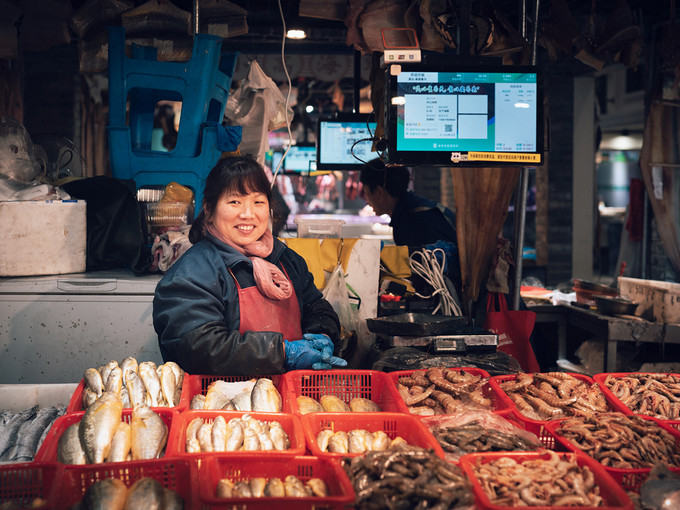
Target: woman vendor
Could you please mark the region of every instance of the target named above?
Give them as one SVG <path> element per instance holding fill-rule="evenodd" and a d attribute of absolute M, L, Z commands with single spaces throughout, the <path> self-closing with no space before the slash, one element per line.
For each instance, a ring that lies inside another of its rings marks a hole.
<path fill-rule="evenodd" d="M 193 245 L 170 269 L 157 285 L 153 305 L 153 320 L 163 359 L 176 362 L 188 373 L 223 375 L 257 375 L 274 374 L 296 369 L 325 369 L 347 365 L 345 360 L 332 356 L 334 345 L 340 334 L 340 325 L 336 313 L 317 288 L 303 258 L 273 236 L 271 229 L 271 186 L 262 167 L 250 158 L 226 158 L 219 161 L 207 176 L 202 210 L 192 225 L 189 237 Z"/>

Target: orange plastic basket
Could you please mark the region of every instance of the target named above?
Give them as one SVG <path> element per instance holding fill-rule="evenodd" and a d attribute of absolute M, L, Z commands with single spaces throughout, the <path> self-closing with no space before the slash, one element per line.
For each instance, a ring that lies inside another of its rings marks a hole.
<path fill-rule="evenodd" d="M 429 431 L 415 416 L 399 413 L 312 413 L 301 417 L 308 448 L 312 455 L 322 458 L 330 458 L 340 460 L 345 457 L 352 457 L 362 455 L 358 453 L 339 453 L 325 452 L 320 449 L 316 441 L 317 435 L 323 430 L 342 431 L 349 432 L 355 429 L 364 429 L 370 432 L 384 431 L 391 440 L 400 435 L 410 445 L 417 446 L 427 449 L 433 449 L 438 456 L 444 457 L 444 453 L 440 445 Z"/>
<path fill-rule="evenodd" d="M 57 449 L 59 440 L 61 436 L 70 425 L 80 422 L 86 411 L 69 414 L 57 418 L 47 434 L 41 446 L 37 452 L 34 460 L 37 462 L 58 462 L 57 457 Z M 168 444 L 172 428 L 172 423 L 179 414 L 169 408 L 154 408 L 154 412 L 160 416 L 168 428 Z M 127 408 L 122 411 L 122 421 L 130 423 L 133 409 Z M 154 459 L 137 461 L 140 462 L 148 462 Z M 123 463 L 109 463 L 116 465 Z M 166 445 L 166 454 L 167 452 L 167 443 Z"/>
<path fill-rule="evenodd" d="M 158 460 L 103 464 L 84 466 L 75 466 L 64 469 L 59 485 L 59 489 L 55 493 L 55 505 L 49 508 L 56 510 L 65 510 L 70 509 L 80 502 L 88 488 L 98 481 L 110 478 L 120 479 L 128 487 L 141 478 L 150 477 L 160 482 L 163 487 L 175 491 L 183 500 L 185 509 L 198 508 L 198 483 L 197 468 L 194 463 L 188 460 L 176 459 L 162 459 Z"/>
<path fill-rule="evenodd" d="M 457 371 L 464 371 L 490 380 L 482 386 L 482 392 L 485 397 L 490 399 L 492 403 L 489 410 L 497 414 L 508 414 L 515 408 L 512 402 L 509 403 L 502 399 L 497 388 L 490 384 L 491 377 L 487 371 L 474 367 L 453 367 L 447 369 Z M 411 412 L 396 388 L 398 381 L 401 377 L 406 377 L 418 372 L 425 372 L 426 369 L 396 371 L 388 373 L 387 375 L 391 381 L 391 384 L 398 397 L 398 407 L 400 412 L 409 413 Z"/>
<path fill-rule="evenodd" d="M 626 377 L 637 378 L 654 374 L 639 372 L 635 372 L 631 373 L 602 373 L 594 375 L 593 378 L 599 385 L 606 397 L 617 410 L 626 414 L 645 414 L 630 408 L 622 402 L 620 398 L 615 395 L 609 387 L 605 384 L 605 380 L 610 376 L 616 378 L 622 378 Z M 670 373 L 665 375 L 674 376 L 680 378 L 680 374 Z"/>
<path fill-rule="evenodd" d="M 494 505 L 480 483 L 475 472 L 475 467 L 478 463 L 483 464 L 503 458 L 510 458 L 520 463 L 533 460 L 544 459 L 549 459 L 550 455 L 545 452 L 510 453 L 497 452 L 467 454 L 461 458 L 460 465 L 472 483 L 478 510 L 503 510 L 509 508 L 508 506 Z M 603 499 L 602 506 L 596 507 L 577 507 L 586 510 L 594 509 L 603 510 L 633 510 L 633 503 L 625 492 L 598 462 L 582 454 L 570 453 L 561 453 L 575 460 L 579 466 L 585 466 L 593 472 L 595 483 L 600 489 L 600 495 Z M 511 508 L 529 508 L 536 510 L 574 509 L 573 506 L 566 507 L 562 506 L 514 506 Z"/>
<path fill-rule="evenodd" d="M 297 403 L 297 397 L 302 396 L 310 397 L 318 401 L 322 395 L 335 395 L 347 404 L 354 398 L 363 398 L 371 400 L 379 406 L 383 412 L 400 412 L 399 406 L 400 396 L 384 372 L 368 370 L 328 370 L 324 371 L 304 370 L 287 372 L 284 376 L 290 395 L 290 407 L 293 413 L 301 414 Z"/>
<path fill-rule="evenodd" d="M 262 450 L 246 452 L 253 457 L 269 456 L 275 454 L 287 456 L 304 455 L 306 450 L 305 439 L 301 423 L 298 417 L 291 414 L 281 413 L 265 413 L 233 411 L 191 410 L 178 414 L 173 422 L 173 426 L 170 432 L 166 454 L 186 458 L 201 458 L 207 456 L 221 455 L 232 456 L 245 453 L 241 451 L 233 452 L 210 452 L 186 453 L 186 429 L 190 422 L 196 418 L 201 418 L 207 422 L 212 422 L 217 416 L 222 415 L 227 421 L 248 414 L 254 418 L 263 421 L 278 421 L 290 439 L 290 449 L 283 451 Z"/>
<path fill-rule="evenodd" d="M 16 504 L 16 508 L 33 508 L 35 502 L 45 501 L 45 508 L 54 508 L 54 500 L 52 492 L 58 483 L 61 468 L 55 463 L 46 463 L 28 462 L 26 463 L 14 463 L 0 464 L 0 504 L 7 504 L 11 502 Z"/>
<path fill-rule="evenodd" d="M 351 505 L 354 500 L 354 491 L 350 481 L 339 463 L 330 460 L 308 456 L 283 456 L 272 454 L 268 457 L 253 457 L 242 452 L 236 456 L 226 457 L 210 456 L 201 462 L 199 470 L 201 501 L 203 510 L 234 508 L 241 510 L 283 508 L 287 510 L 306 509 L 344 509 Z M 262 477 L 268 479 L 277 477 L 282 480 L 289 475 L 294 475 L 304 483 L 311 478 L 320 478 L 326 482 L 329 496 L 296 498 L 292 497 L 232 498 L 217 498 L 216 493 L 217 482 L 223 478 L 228 478 L 233 482 L 246 481 L 254 477 Z"/>
<path fill-rule="evenodd" d="M 651 468 L 626 469 L 622 469 L 606 466 L 602 466 L 613 479 L 627 491 L 639 492 L 641 486 L 649 476 Z M 553 420 L 546 425 L 547 429 L 555 436 L 556 440 L 560 443 L 568 450 L 572 452 L 576 452 L 581 455 L 588 456 L 586 452 L 583 451 L 574 443 L 560 434 L 557 429 L 563 420 Z M 663 421 L 644 415 L 634 415 L 646 420 L 652 421 L 672 435 L 675 439 L 676 443 L 676 450 L 680 450 L 680 431 L 675 427 L 666 425 Z M 673 472 L 680 473 L 680 466 L 666 466 Z"/>
<path fill-rule="evenodd" d="M 283 408 L 282 412 L 287 413 L 291 412 L 287 396 L 288 392 L 283 375 L 251 376 L 225 376 L 203 375 L 190 375 L 186 374 L 184 379 L 180 404 L 184 406 L 182 410 L 189 410 L 191 401 L 195 395 L 199 394 L 206 395 L 209 387 L 212 382 L 217 380 L 221 380 L 229 382 L 245 381 L 264 377 L 272 380 L 274 385 L 281 395 Z"/>

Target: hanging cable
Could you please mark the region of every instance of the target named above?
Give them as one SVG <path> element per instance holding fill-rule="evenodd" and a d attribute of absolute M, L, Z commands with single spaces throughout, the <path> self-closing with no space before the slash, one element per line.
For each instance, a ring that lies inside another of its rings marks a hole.
<path fill-rule="evenodd" d="M 280 0 L 278 0 L 278 7 L 282 23 L 283 33 L 281 47 L 281 56 L 283 68 L 287 79 L 288 89 L 284 106 L 284 112 L 289 139 L 288 140 L 288 144 L 273 174 L 271 185 L 272 189 L 275 184 L 277 176 L 289 151 L 293 141 L 288 114 L 288 107 L 292 86 L 291 79 L 285 61 L 285 43 L 287 28 L 285 18 Z"/>
<path fill-rule="evenodd" d="M 452 291 L 455 293 L 455 289 L 447 285 L 444 273 L 444 268 L 446 265 L 446 253 L 441 248 L 437 248 L 430 250 L 423 248 L 422 250 L 414 251 L 409 258 L 409 264 L 412 272 L 422 278 L 434 289 L 432 294 L 428 295 L 423 295 L 416 292 L 417 296 L 425 299 L 437 296 L 439 301 L 438 305 L 432 313 L 435 314 L 439 311 L 444 315 L 449 315 L 462 316 L 463 314 Z M 438 252 L 441 256 L 441 264 L 437 257 Z M 418 256 L 420 260 L 415 260 Z"/>

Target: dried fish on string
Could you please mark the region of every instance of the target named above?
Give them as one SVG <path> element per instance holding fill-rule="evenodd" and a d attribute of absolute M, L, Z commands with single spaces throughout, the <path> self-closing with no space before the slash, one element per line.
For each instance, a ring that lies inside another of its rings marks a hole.
<path fill-rule="evenodd" d="M 671 466 L 680 466 L 680 451 L 677 438 L 654 421 L 635 415 L 626 415 L 616 412 L 600 413 L 587 417 L 572 417 L 560 422 L 554 431 L 560 436 L 569 440 L 578 448 L 605 466 L 620 469 L 636 469 L 652 467 L 656 464 L 661 463 Z"/>
<path fill-rule="evenodd" d="M 370 452 L 365 455 L 343 460 L 343 466 L 353 485 L 356 494 L 355 507 L 360 510 L 367 509 L 421 508 L 462 508 L 475 504 L 471 484 L 459 467 L 449 463 L 437 456 L 431 451 L 415 446 L 401 444 L 391 449 L 381 452 Z"/>
<path fill-rule="evenodd" d="M 604 385 L 632 411 L 637 414 L 642 414 L 665 420 L 680 420 L 680 375 L 657 373 L 632 373 L 624 376 L 616 376 L 609 374 L 604 381 Z"/>

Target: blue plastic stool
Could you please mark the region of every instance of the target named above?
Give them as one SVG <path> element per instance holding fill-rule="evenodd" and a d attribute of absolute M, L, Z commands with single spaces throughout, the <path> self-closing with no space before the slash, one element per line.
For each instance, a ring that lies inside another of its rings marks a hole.
<path fill-rule="evenodd" d="M 222 121 L 237 57 L 236 53 L 221 55 L 221 38 L 205 34 L 195 34 L 191 59 L 186 62 L 157 62 L 157 48 L 133 45 L 131 59 L 125 55 L 125 35 L 123 27 L 108 27 L 109 43 L 109 148 L 113 177 L 134 180 L 138 189 L 145 186 L 162 185 L 174 181 L 194 189 L 197 212 L 201 206 L 205 178 L 221 155 L 221 151 L 217 149 L 215 125 Z M 182 101 L 182 109 L 175 148 L 169 152 L 151 151 L 151 141 L 156 103 L 163 100 Z M 128 98 L 130 103 L 129 115 L 127 111 Z M 126 124 L 126 113 L 130 120 Z"/>

